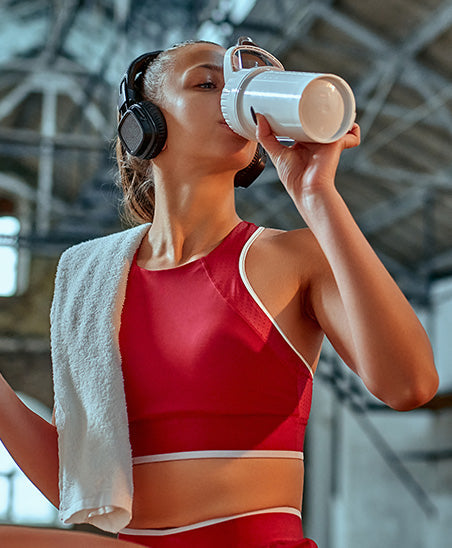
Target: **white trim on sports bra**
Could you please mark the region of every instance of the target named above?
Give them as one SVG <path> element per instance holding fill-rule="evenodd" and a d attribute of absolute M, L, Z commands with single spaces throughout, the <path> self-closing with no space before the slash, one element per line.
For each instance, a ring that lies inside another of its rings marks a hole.
<path fill-rule="evenodd" d="M 251 296 L 267 316 L 286 342 L 290 347 L 302 361 L 309 371 L 312 377 L 314 376 L 311 366 L 309 365 L 307 361 L 291 342 L 271 315 L 255 292 L 250 283 L 245 271 L 245 264 L 246 256 L 250 247 L 259 234 L 261 234 L 265 228 L 261 226 L 253 233 L 245 244 L 241 252 L 239 260 L 239 269 L 240 275 L 245 286 Z"/>
<path fill-rule="evenodd" d="M 133 464 L 141 464 L 153 462 L 160 462 L 178 460 L 194 459 L 213 458 L 286 458 L 304 460 L 303 452 L 280 450 L 202 450 L 198 451 L 189 451 L 150 455 L 134 457 L 132 460 Z"/>
<path fill-rule="evenodd" d="M 125 528 L 119 531 L 120 533 L 125 535 L 148 536 L 163 536 L 176 533 L 181 533 L 187 531 L 204 527 L 231 520 L 247 516 L 270 513 L 287 513 L 295 515 L 301 519 L 301 511 L 295 508 L 287 506 L 288 507 L 280 507 L 268 508 L 234 515 L 211 519 L 184 526 L 162 529 L 139 529 Z"/>

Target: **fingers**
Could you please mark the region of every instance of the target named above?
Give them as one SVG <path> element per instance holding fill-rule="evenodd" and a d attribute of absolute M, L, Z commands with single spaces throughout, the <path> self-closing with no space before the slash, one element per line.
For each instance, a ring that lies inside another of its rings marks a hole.
<path fill-rule="evenodd" d="M 273 135 L 272 132 L 270 125 L 264 115 L 263 115 L 259 113 L 255 113 L 255 115 L 257 122 L 257 126 L 256 135 L 257 137 L 264 138 L 268 136 Z"/>
<path fill-rule="evenodd" d="M 286 148 L 276 139 L 269 124 L 264 115 L 259 113 L 255 113 L 257 124 L 256 136 L 259 141 L 269 153 L 276 153 L 282 149 Z M 343 137 L 341 139 L 344 149 L 352 148 L 358 146 L 361 140 L 361 135 L 360 126 L 355 122 L 347 134 Z"/>
<path fill-rule="evenodd" d="M 361 134 L 359 125 L 356 122 L 351 129 L 342 139 L 344 149 L 347 149 L 355 147 L 359 145 L 361 140 Z"/>
<path fill-rule="evenodd" d="M 278 154 L 282 149 L 283 151 L 285 147 L 279 143 L 272 131 L 270 125 L 266 119 L 263 115 L 259 113 L 255 113 L 257 121 L 256 137 L 258 140 L 271 156 L 273 154 Z"/>

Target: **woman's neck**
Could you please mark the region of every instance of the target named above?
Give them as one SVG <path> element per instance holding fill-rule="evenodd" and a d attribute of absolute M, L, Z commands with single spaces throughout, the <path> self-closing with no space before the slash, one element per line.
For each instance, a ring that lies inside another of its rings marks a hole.
<path fill-rule="evenodd" d="M 186 180 L 182 183 L 174 181 L 167 181 L 163 184 L 157 180 L 155 187 L 155 211 L 152 226 L 148 233 L 146 242 L 147 248 L 145 258 L 161 268 L 167 268 L 183 264 L 206 254 L 218 244 L 240 221 L 235 208 L 234 190 L 231 181 L 213 177 L 209 177 L 195 182 Z"/>

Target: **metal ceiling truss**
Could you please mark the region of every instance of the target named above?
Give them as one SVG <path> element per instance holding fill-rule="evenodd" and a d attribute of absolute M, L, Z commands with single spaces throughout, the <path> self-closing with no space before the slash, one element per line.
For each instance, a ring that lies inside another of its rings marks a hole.
<path fill-rule="evenodd" d="M 452 4 L 447 0 L 440 9 L 436 10 L 431 17 L 426 20 L 417 28 L 411 34 L 404 42 L 396 47 L 392 46 L 385 51 L 383 60 L 379 60 L 377 66 L 372 67 L 368 75 L 361 82 L 358 89 L 365 93 L 360 96 L 361 100 L 373 92 L 359 120 L 363 135 L 367 134 L 376 118 L 405 65 L 409 61 L 413 61 L 417 54 L 447 28 L 452 24 Z"/>
<path fill-rule="evenodd" d="M 350 54 L 354 41 L 356 57 L 365 60 L 367 69 L 353 85 L 360 113 L 359 120 L 363 132 L 367 137 L 359 148 L 350 155 L 345 155 L 339 169 L 340 174 L 378 179 L 397 190 L 394 198 L 374 204 L 357 219 L 366 236 L 375 236 L 425 208 L 431 190 L 450 192 L 452 164 L 434 170 L 421 158 L 414 158 L 414 167 L 382 163 L 374 157 L 388 147 L 401 158 L 413 156 L 413 148 L 402 136 L 413 127 L 422 124 L 452 136 L 452 115 L 446 104 L 452 99 L 452 83 L 419 61 L 418 54 L 452 26 L 452 1 L 444 2 L 418 25 L 401 43 L 396 44 L 340 10 L 340 4 L 331 0 L 279 1 L 277 7 L 267 0 L 250 1 L 245 8 L 232 0 L 202 1 L 184 3 L 172 2 L 156 11 L 153 4 L 129 0 L 95 3 L 100 18 L 103 10 L 113 16 L 113 31 L 110 35 L 115 41 L 115 56 L 110 44 L 102 44 L 100 55 L 85 67 L 68 52 L 68 37 L 75 24 L 81 33 L 79 12 L 91 8 L 76 0 L 53 4 L 53 11 L 49 12 L 48 2 L 14 2 L 0 12 L 7 17 L 9 8 L 16 18 L 39 12 L 51 14 L 53 19 L 47 39 L 37 56 L 35 50 L 23 51 L 20 58 L 4 63 L 5 74 L 0 77 L 0 86 L 10 86 L 16 76 L 18 83 L 0 100 L 0 120 L 21 106 L 32 90 L 41 89 L 44 117 L 39 131 L 0 128 L 0 147 L 14 157 L 21 146 L 23 151 L 31 150 L 40 157 L 37 189 L 28 191 L 37 205 L 36 236 L 51 238 L 49 224 L 52 214 L 60 215 L 72 210 L 74 222 L 68 216 L 60 228 L 69 237 L 70 226 L 84 224 L 87 233 L 99 230 L 99 218 L 110 219 L 117 213 L 114 209 L 114 192 L 104 176 L 110 163 L 102 162 L 98 175 L 83 183 L 77 204 L 65 204 L 55 199 L 52 162 L 57 148 L 79 150 L 103 150 L 114 132 L 114 90 L 104 96 L 111 104 L 112 117 L 107 119 L 97 105 L 97 91 L 111 79 L 112 63 L 119 63 L 130 58 L 130 46 L 141 41 L 150 49 L 199 33 L 207 20 L 228 44 L 240 34 L 250 34 L 262 45 L 283 59 L 294 46 L 342 48 L 343 54 Z M 255 206 L 254 218 L 261 224 L 278 222 L 279 227 L 291 229 L 294 223 L 291 201 L 278 186 L 275 169 L 269 168 L 243 199 Z M 381 252 L 385 263 L 414 293 L 425 292 L 425 281 L 439 265 L 452 268 L 452 254 L 443 252 L 440 259 L 432 261 L 430 271 L 424 256 L 415 272 L 401 265 L 396 258 Z M 59 93 L 68 96 L 95 130 L 92 134 L 82 135 L 56 130 L 56 99 Z M 310 34 L 314 24 L 324 22 L 352 39 L 345 44 L 322 44 Z M 399 84 L 412 91 L 419 104 L 415 109 L 390 101 L 392 89 Z M 109 199 L 109 213 L 103 216 L 97 208 L 93 219 L 85 208 L 102 190 Z M 378 130 L 376 122 L 382 114 L 393 122 Z M 172 29 L 165 10 L 170 10 L 178 26 Z M 25 192 L 23 183 L 16 188 L 18 193 Z M 0 184 L 11 188 L 2 177 Z M 85 210 L 85 224 L 79 221 Z M 422 170 L 416 172 L 416 161 Z M 36 48 L 32 39 L 29 47 Z M 272 16 L 273 9 L 279 18 Z"/>
<path fill-rule="evenodd" d="M 0 121 L 20 107 L 30 94 L 37 93 L 42 97 L 41 114 L 41 125 L 38 131 L 30 129 L 0 128 L 0 145 L 7 143 L 10 148 L 16 146 L 19 155 L 29 154 L 30 150 L 24 149 L 23 145 L 31 144 L 36 147 L 35 152 L 39 158 L 39 167 L 37 180 L 36 201 L 36 232 L 40 237 L 48 236 L 52 213 L 56 202 L 53 193 L 54 176 L 53 171 L 55 159 L 55 147 L 62 146 L 69 148 L 97 148 L 105 150 L 105 134 L 111 132 L 111 125 L 97 106 L 92 102 L 85 106 L 85 94 L 80 87 L 80 83 L 74 76 L 57 73 L 47 69 L 30 74 L 27 78 L 0 101 Z M 78 108 L 78 116 L 84 117 L 90 124 L 97 136 L 80 134 L 62 133 L 57 132 L 57 97 L 66 95 Z M 74 207 L 67 204 L 66 211 Z"/>
<path fill-rule="evenodd" d="M 364 51 L 363 56 L 370 57 L 369 70 L 358 82 L 354 82 L 358 106 L 361 110 L 359 121 L 363 136 L 370 132 L 378 116 L 383 113 L 394 119 L 392 124 L 372 135 L 354 152 L 352 161 L 346 156 L 339 170 L 363 176 L 368 175 L 401 185 L 406 188 L 390 200 L 375 205 L 358 220 L 365 234 L 371 236 L 399 222 L 424 208 L 430 195 L 429 189 L 451 190 L 452 180 L 449 169 L 428 173 L 430 165 L 425 164 L 425 173 L 373 163 L 372 156 L 384 146 L 391 144 L 394 150 L 411 155 L 420 160 L 406 142 L 394 145 L 394 141 L 412 127 L 422 123 L 442 128 L 452 137 L 452 115 L 445 106 L 452 97 L 452 84 L 420 63 L 416 58 L 421 51 L 452 25 L 452 2 L 445 1 L 428 17 L 423 20 L 402 43 L 396 45 L 334 8 L 331 1 L 295 3 L 283 1 L 278 4 L 283 31 L 272 37 L 265 37 L 263 45 L 282 58 L 301 37 L 307 35 L 316 22 L 323 21 L 337 29 L 361 45 Z M 403 281 L 404 289 L 424 302 L 430 285 L 424 282 L 432 274 L 435 262 L 423 261 L 417 272 L 404 269 L 395 259 L 382 254 L 389 269 Z M 399 82 L 412 90 L 416 97 L 423 98 L 423 102 L 416 108 L 403 108 L 387 101 L 394 86 Z M 278 199 L 278 213 L 281 213 L 280 204 L 285 204 L 284 200 L 254 192 L 259 206 L 257 217 L 260 223 L 277 216 L 271 214 L 273 206 Z M 440 262 L 443 266 L 449 259 L 451 254 L 446 253 Z M 431 264 L 431 269 L 426 273 L 425 263 Z M 302 45 L 313 39 L 309 38 L 301 40 Z M 317 48 L 325 47 L 319 40 Z M 328 46 L 334 48 L 339 46 L 335 43 Z M 452 261 L 448 270 L 452 272 Z M 245 21 L 241 28 L 247 28 Z"/>
<path fill-rule="evenodd" d="M 418 188 L 414 190 L 409 189 L 400 193 L 394 198 L 380 202 L 370 208 L 357 219 L 358 224 L 368 237 L 373 235 L 387 227 L 392 225 L 402 220 L 423 207 L 427 198 L 431 191 L 426 188 Z"/>

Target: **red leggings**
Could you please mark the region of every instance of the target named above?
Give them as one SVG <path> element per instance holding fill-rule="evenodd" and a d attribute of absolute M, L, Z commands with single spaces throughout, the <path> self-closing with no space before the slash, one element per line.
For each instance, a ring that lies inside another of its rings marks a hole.
<path fill-rule="evenodd" d="M 199 523 L 191 528 L 181 527 L 176 533 L 174 529 L 151 529 L 139 530 L 141 534 L 135 534 L 138 530 L 124 529 L 117 538 L 151 548 L 317 548 L 316 544 L 311 540 L 303 538 L 302 526 L 300 516 L 280 510 L 273 509 L 264 513 L 250 513 L 246 515 L 235 516 L 230 519 L 212 524 L 208 521 Z"/>

